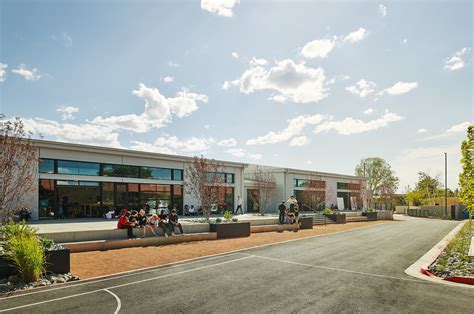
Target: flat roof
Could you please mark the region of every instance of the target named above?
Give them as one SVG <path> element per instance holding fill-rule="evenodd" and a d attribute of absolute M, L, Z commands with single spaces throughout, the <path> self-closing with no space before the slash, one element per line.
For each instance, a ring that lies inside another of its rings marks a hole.
<path fill-rule="evenodd" d="M 111 154 L 121 155 L 142 158 L 153 158 L 165 160 L 188 162 L 193 162 L 194 157 L 167 154 L 152 152 L 140 151 L 122 148 L 103 147 L 99 146 L 54 141 L 31 139 L 32 142 L 35 147 L 43 148 L 62 149 L 76 151 L 96 153 Z M 243 168 L 248 164 L 244 163 L 232 162 L 231 161 L 215 160 L 221 163 L 225 166 L 230 166 Z"/>

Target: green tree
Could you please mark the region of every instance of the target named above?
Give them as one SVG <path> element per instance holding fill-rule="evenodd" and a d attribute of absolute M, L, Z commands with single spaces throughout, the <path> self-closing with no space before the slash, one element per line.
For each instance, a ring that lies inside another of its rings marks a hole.
<path fill-rule="evenodd" d="M 360 177 L 364 177 L 368 180 L 366 184 L 369 199 L 371 202 L 374 196 L 378 196 L 382 199 L 388 199 L 396 192 L 399 183 L 399 179 L 391 168 L 391 167 L 384 159 L 377 157 L 372 157 L 368 158 L 362 159 L 355 169 L 355 174 Z"/>
<path fill-rule="evenodd" d="M 437 196 L 443 195 L 442 185 L 440 181 L 438 176 L 434 177 L 430 176 L 427 172 L 420 171 L 418 174 L 418 181 L 414 190 L 419 192 L 422 199 L 427 201 L 432 198 L 439 197 Z"/>
<path fill-rule="evenodd" d="M 469 125 L 467 133 L 467 140 L 462 141 L 461 149 L 462 157 L 461 161 L 462 165 L 462 171 L 459 177 L 459 196 L 461 200 L 466 206 L 470 213 L 470 221 L 472 216 L 474 213 L 474 125 Z"/>

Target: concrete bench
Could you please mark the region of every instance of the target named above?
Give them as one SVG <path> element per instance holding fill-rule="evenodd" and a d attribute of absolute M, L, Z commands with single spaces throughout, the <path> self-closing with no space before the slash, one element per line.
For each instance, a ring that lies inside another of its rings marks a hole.
<path fill-rule="evenodd" d="M 206 233 L 202 233 L 186 234 L 167 237 L 161 236 L 155 237 L 155 236 L 143 238 L 111 240 L 102 240 L 88 241 L 65 243 L 60 243 L 70 249 L 70 253 L 93 251 L 101 251 L 134 247 L 138 247 L 157 246 L 162 245 L 196 241 L 211 240 L 217 239 L 217 233 L 204 232 Z"/>
<path fill-rule="evenodd" d="M 293 231 L 295 230 L 295 226 L 291 224 L 278 224 L 276 225 L 260 225 L 252 226 L 250 227 L 251 231 L 251 233 L 273 232 Z"/>

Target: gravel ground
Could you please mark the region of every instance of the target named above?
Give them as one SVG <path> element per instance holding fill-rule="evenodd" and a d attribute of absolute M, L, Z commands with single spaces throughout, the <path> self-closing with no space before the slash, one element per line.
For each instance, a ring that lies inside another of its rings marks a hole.
<path fill-rule="evenodd" d="M 359 222 L 343 224 L 333 224 L 325 226 L 316 226 L 311 230 L 301 230 L 297 233 L 288 231 L 281 233 L 274 232 L 264 233 L 253 233 L 249 238 L 241 238 L 207 241 L 192 242 L 161 246 L 154 247 L 132 248 L 128 248 L 116 250 L 75 253 L 71 253 L 71 272 L 83 279 L 113 274 L 148 267 L 156 266 L 184 260 L 194 258 L 262 245 L 296 239 L 354 229 L 372 225 L 387 223 L 396 223 L 391 221 L 372 221 L 370 222 Z"/>

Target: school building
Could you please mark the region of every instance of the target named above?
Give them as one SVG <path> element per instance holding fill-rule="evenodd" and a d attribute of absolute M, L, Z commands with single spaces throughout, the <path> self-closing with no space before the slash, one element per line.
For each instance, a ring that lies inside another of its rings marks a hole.
<path fill-rule="evenodd" d="M 73 218 L 102 217 L 106 212 L 123 208 L 157 210 L 176 207 L 181 212 L 185 204 L 199 206 L 199 200 L 193 199 L 185 190 L 186 169 L 192 164 L 194 158 L 182 156 L 94 146 L 41 140 L 33 140 L 33 146 L 38 156 L 37 173 L 33 189 L 25 204 L 31 209 L 33 219 Z M 266 211 L 276 210 L 278 203 L 292 195 L 303 200 L 302 196 L 307 180 L 321 180 L 321 193 L 324 193 L 326 207 L 332 204 L 350 208 L 354 203 L 357 195 L 365 199 L 365 186 L 363 178 L 333 174 L 273 167 L 257 166 L 266 168 L 274 174 L 277 184 L 273 202 Z M 255 190 L 252 185 L 252 172 L 257 165 L 225 161 L 219 161 L 222 165 L 222 173 L 218 174 L 225 189 L 225 203 L 220 205 L 222 210 L 235 210 L 238 195 L 242 196 L 244 201 L 243 212 L 251 212 L 259 210 L 255 200 Z M 348 189 L 360 184 L 357 189 Z"/>

